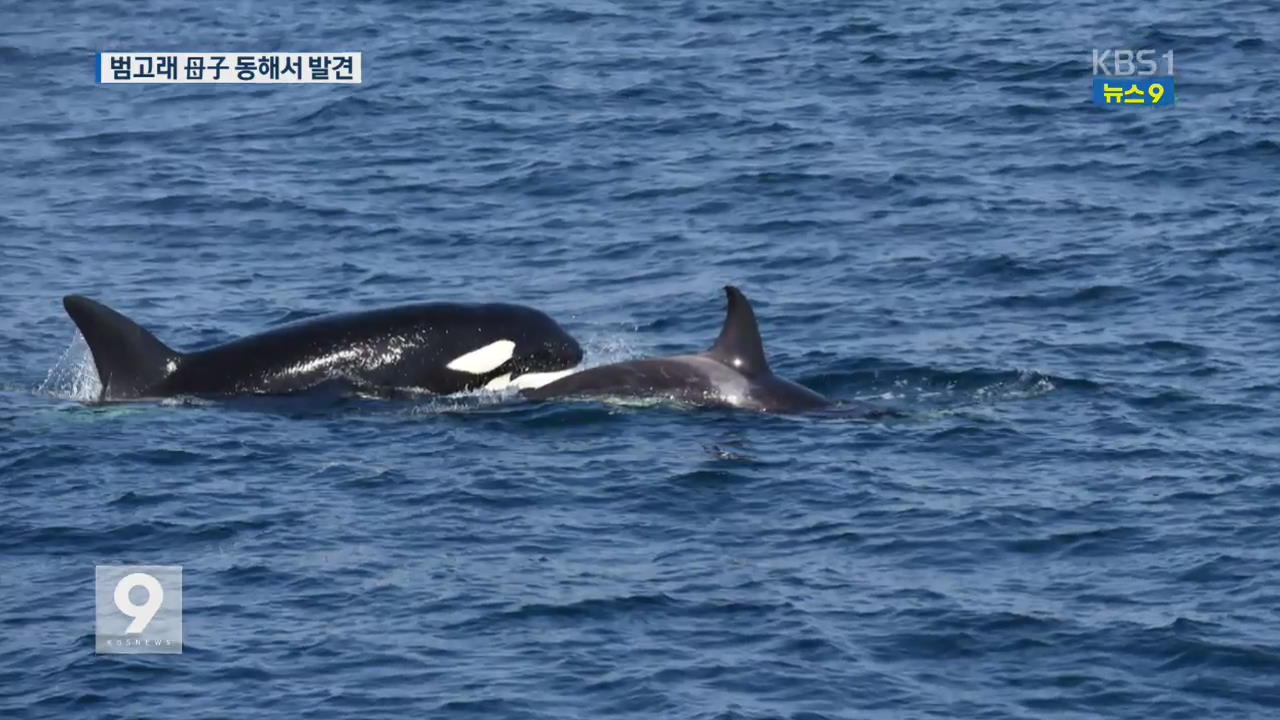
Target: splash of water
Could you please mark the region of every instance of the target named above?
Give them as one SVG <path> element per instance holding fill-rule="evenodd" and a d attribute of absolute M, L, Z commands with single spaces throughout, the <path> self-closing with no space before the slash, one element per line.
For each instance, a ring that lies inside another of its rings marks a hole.
<path fill-rule="evenodd" d="M 877 389 L 855 396 L 855 400 L 864 402 L 887 401 L 898 401 L 954 405 L 988 405 L 1010 400 L 1030 399 L 1055 391 L 1057 386 L 1051 377 L 1037 371 L 1027 370 L 1019 370 L 1006 373 L 998 373 L 975 384 L 962 373 L 937 373 L 937 377 L 932 376 L 922 377 L 913 376 L 894 379 L 889 389 Z"/>
<path fill-rule="evenodd" d="M 584 355 L 585 359 L 578 369 L 582 370 L 633 359 L 638 355 L 634 341 L 634 336 L 628 335 L 610 335 L 610 336 L 590 338 L 583 342 Z"/>
<path fill-rule="evenodd" d="M 45 379 L 37 388 L 38 393 L 69 400 L 84 402 L 92 402 L 98 399 L 103 388 L 97 374 L 90 351 L 82 335 L 77 330 L 68 346 L 48 372 Z"/>

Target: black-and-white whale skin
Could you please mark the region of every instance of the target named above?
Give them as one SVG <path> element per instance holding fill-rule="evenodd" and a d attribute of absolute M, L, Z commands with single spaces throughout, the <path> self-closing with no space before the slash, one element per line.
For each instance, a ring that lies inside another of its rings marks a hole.
<path fill-rule="evenodd" d="M 539 310 L 511 304 L 422 303 L 368 311 L 328 315 L 288 324 L 204 350 L 186 353 L 175 351 L 130 319 L 89 298 L 73 295 L 64 298 L 64 307 L 82 333 L 92 353 L 102 387 L 100 402 L 185 395 L 216 396 L 296 393 L 332 380 L 346 381 L 359 388 L 371 390 L 405 390 L 441 394 L 486 388 L 530 386 L 576 366 L 582 360 L 581 346 L 553 320 Z"/>
<path fill-rule="evenodd" d="M 733 407 L 770 412 L 800 412 L 830 406 L 830 401 L 812 390 L 774 375 L 767 362 L 754 313 L 748 300 L 735 286 L 725 286 L 728 304 L 726 317 L 718 339 L 708 351 L 698 354 L 636 360 L 600 366 L 573 373 L 537 388 L 524 390 L 525 397 L 536 399 L 575 397 L 659 398 L 703 406 Z"/>

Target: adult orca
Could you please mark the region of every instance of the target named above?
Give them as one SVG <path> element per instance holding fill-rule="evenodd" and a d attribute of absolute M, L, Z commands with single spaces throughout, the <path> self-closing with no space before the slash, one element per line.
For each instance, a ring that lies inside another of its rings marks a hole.
<path fill-rule="evenodd" d="M 580 345 L 547 315 L 532 308 L 507 304 L 422 303 L 368 311 L 327 315 L 285 325 L 204 350 L 184 353 L 175 351 L 129 318 L 89 298 L 71 294 L 63 299 L 64 306 L 90 347 L 102 386 L 99 402 L 184 395 L 216 396 L 296 393 L 336 379 L 366 390 L 407 390 L 443 394 L 488 387 L 527 386 L 559 376 L 582 361 Z"/>
<path fill-rule="evenodd" d="M 654 397 L 705 406 L 734 407 L 770 412 L 796 412 L 828 407 L 832 402 L 812 390 L 774 375 L 767 362 L 754 313 L 748 299 L 735 286 L 725 286 L 729 306 L 720 335 L 712 347 L 704 353 L 660 358 L 641 359 L 596 367 L 573 373 L 537 388 L 524 390 L 524 396 L 534 400 L 563 397 Z"/>

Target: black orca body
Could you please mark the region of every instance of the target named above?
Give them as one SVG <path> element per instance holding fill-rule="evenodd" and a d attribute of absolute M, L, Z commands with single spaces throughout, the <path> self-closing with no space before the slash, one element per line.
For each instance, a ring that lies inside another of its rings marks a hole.
<path fill-rule="evenodd" d="M 183 353 L 172 350 L 132 320 L 92 300 L 76 295 L 64 297 L 64 307 L 80 330 L 92 353 L 102 387 L 101 402 L 182 395 L 216 396 L 296 393 L 336 379 L 373 391 L 399 389 L 445 394 L 497 385 L 523 374 L 566 370 L 581 362 L 582 348 L 554 320 L 533 308 L 503 304 L 423 303 L 369 311 L 329 315 L 286 325 L 200 351 Z"/>
<path fill-rule="evenodd" d="M 632 397 L 659 398 L 703 406 L 740 408 L 771 412 L 798 412 L 831 406 L 830 401 L 808 388 L 775 376 L 767 363 L 753 310 L 748 300 L 735 286 L 725 286 L 729 306 L 719 338 L 708 351 L 699 354 L 637 360 L 600 366 L 574 373 L 534 389 L 524 391 L 525 398 L 538 399 L 569 397 Z"/>

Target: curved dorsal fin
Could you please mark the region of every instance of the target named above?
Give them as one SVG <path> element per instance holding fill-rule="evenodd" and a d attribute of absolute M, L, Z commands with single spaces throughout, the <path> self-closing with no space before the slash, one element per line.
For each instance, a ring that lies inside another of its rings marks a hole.
<path fill-rule="evenodd" d="M 149 332 L 121 314 L 99 303 L 81 296 L 70 295 L 63 298 L 64 307 L 80 331 L 91 351 L 102 387 L 100 400 L 112 400 L 143 397 L 175 370 L 182 355 L 168 347 Z"/>
<path fill-rule="evenodd" d="M 748 376 L 770 374 L 770 369 L 766 360 L 755 316 L 750 303 L 740 290 L 733 286 L 724 286 L 728 302 L 726 317 L 720 334 L 716 341 L 706 354 Z"/>

